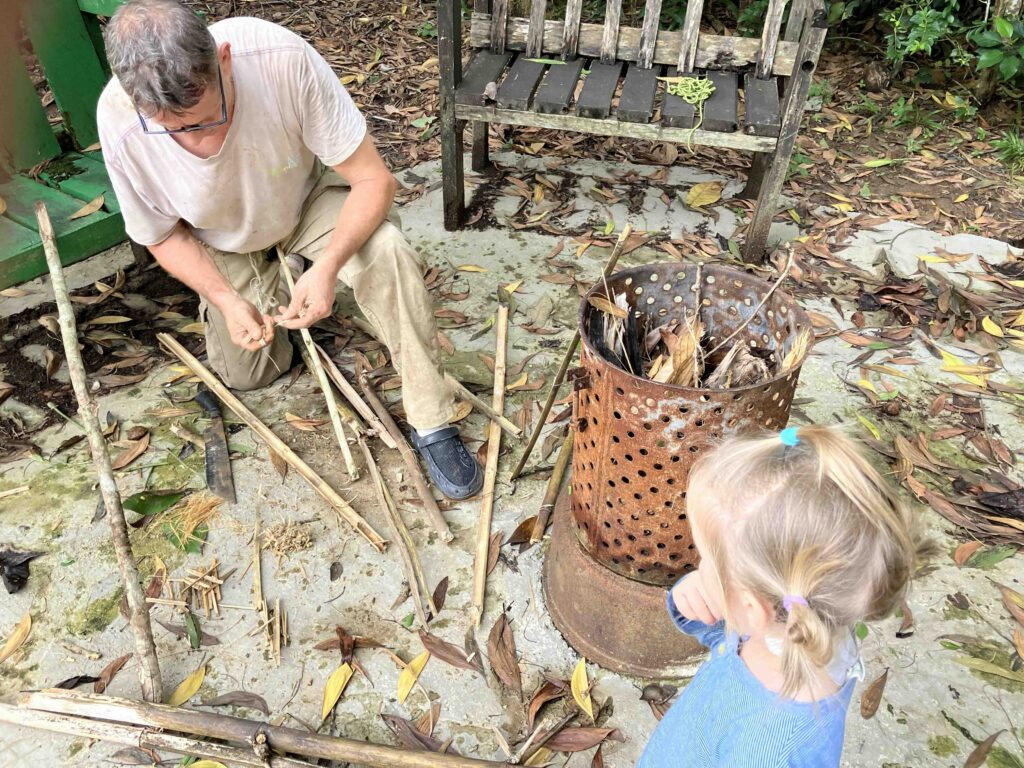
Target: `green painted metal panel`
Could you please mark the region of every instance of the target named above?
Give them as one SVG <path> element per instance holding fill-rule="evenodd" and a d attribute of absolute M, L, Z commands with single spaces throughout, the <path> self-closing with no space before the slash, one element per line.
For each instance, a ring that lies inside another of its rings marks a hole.
<path fill-rule="evenodd" d="M 82 12 L 96 15 L 107 16 L 111 16 L 126 0 L 78 0 L 78 5 Z"/>
<path fill-rule="evenodd" d="M 106 57 L 105 48 L 105 43 L 102 32 L 102 27 L 97 17 L 91 14 L 83 14 L 82 17 L 105 76 L 109 79 L 111 75 L 109 64 Z"/>
<path fill-rule="evenodd" d="M 0 22 L 0 166 L 9 171 L 24 170 L 60 154 L 60 149 L 18 49 L 12 34 L 17 26 L 11 17 Z"/>
<path fill-rule="evenodd" d="M 0 216 L 0 290 L 21 281 L 17 277 L 20 272 L 24 272 L 24 265 L 44 259 L 40 237 L 36 231 L 22 226 L 5 217 Z"/>
<path fill-rule="evenodd" d="M 76 0 L 47 0 L 26 5 L 26 22 L 33 47 L 41 63 L 58 107 L 64 118 L 64 125 L 77 147 L 83 148 L 97 142 L 96 106 L 107 79 Z"/>
<path fill-rule="evenodd" d="M 80 200 L 88 202 L 103 194 L 105 208 L 114 213 L 119 212 L 120 208 L 104 164 L 100 160 L 70 152 L 47 166 L 40 176 L 48 185 L 58 188 L 63 192 Z"/>

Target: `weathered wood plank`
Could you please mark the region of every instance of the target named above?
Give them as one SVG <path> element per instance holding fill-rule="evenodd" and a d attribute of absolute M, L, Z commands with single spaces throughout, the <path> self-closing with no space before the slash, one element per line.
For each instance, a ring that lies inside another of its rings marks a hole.
<path fill-rule="evenodd" d="M 783 40 L 790 42 L 798 42 L 802 34 L 808 6 L 806 0 L 792 0 L 788 17 L 783 35 Z"/>
<path fill-rule="evenodd" d="M 481 105 L 485 104 L 484 91 L 488 84 L 492 82 L 497 82 L 512 57 L 512 53 L 491 53 L 484 51 L 478 51 L 468 65 L 461 82 L 455 90 L 455 103 L 467 105 Z"/>
<path fill-rule="evenodd" d="M 546 7 L 546 0 L 531 0 L 531 8 L 530 23 L 528 35 L 527 53 L 531 57 L 541 57 L 543 53 L 544 26 Z"/>
<path fill-rule="evenodd" d="M 535 96 L 533 104 L 536 111 L 547 114 L 561 114 L 568 110 L 584 65 L 584 59 L 576 58 L 559 65 L 551 65 Z"/>
<path fill-rule="evenodd" d="M 677 68 L 680 73 L 691 73 L 695 71 L 700 35 L 700 25 L 703 8 L 703 0 L 689 0 L 679 41 Z"/>
<path fill-rule="evenodd" d="M 621 6 L 622 0 L 607 0 L 600 55 L 600 62 L 606 64 L 613 64 L 617 59 L 617 46 L 621 23 Z"/>
<path fill-rule="evenodd" d="M 661 111 L 661 119 L 663 124 L 669 127 L 682 128 L 692 128 L 696 118 L 696 111 L 694 105 L 690 104 L 677 95 L 669 94 L 666 82 L 662 98 Z M 678 76 L 677 68 L 673 67 L 666 72 L 666 77 L 674 77 Z"/>
<path fill-rule="evenodd" d="M 597 118 L 606 118 L 610 113 L 612 100 L 622 71 L 622 63 L 605 64 L 601 63 L 592 63 L 577 102 L 577 111 L 582 117 Z"/>
<path fill-rule="evenodd" d="M 438 0 L 438 56 L 440 75 L 440 136 L 442 155 L 442 177 L 443 221 L 446 229 L 453 230 L 461 226 L 465 205 L 463 155 L 464 127 L 455 117 L 455 93 L 462 81 L 461 42 L 462 33 L 461 0 Z"/>
<path fill-rule="evenodd" d="M 527 109 L 535 90 L 545 71 L 545 65 L 536 61 L 532 61 L 526 56 L 520 55 L 513 63 L 508 73 L 504 78 L 498 88 L 497 95 L 497 102 L 500 107 L 510 109 Z"/>
<path fill-rule="evenodd" d="M 568 60 L 575 58 L 577 53 L 581 21 L 582 0 L 568 0 L 564 25 L 561 35 L 561 50 L 563 59 Z M 554 52 L 554 49 L 548 49 L 546 45 L 547 35 L 547 28 L 542 36 L 542 50 Z"/>
<path fill-rule="evenodd" d="M 745 108 L 744 129 L 746 133 L 763 136 L 778 136 L 781 125 L 781 115 L 778 83 L 775 78 L 760 79 L 752 72 L 748 72 L 744 79 Z"/>
<path fill-rule="evenodd" d="M 765 17 L 760 46 L 757 57 L 756 66 L 757 77 L 764 79 L 769 78 L 772 70 L 781 28 L 783 15 L 785 10 L 786 0 L 769 0 L 769 5 Z"/>
<path fill-rule="evenodd" d="M 491 23 L 491 48 L 492 52 L 500 54 L 505 52 L 506 46 L 506 20 L 507 18 L 508 0 L 493 0 Z"/>
<path fill-rule="evenodd" d="M 615 136 L 681 143 L 687 143 L 691 135 L 691 130 L 669 127 L 658 124 L 643 124 L 604 119 L 595 119 L 573 115 L 562 115 L 548 114 L 530 111 L 504 110 L 490 107 L 458 105 L 457 116 L 464 119 L 486 121 L 506 124 L 572 131 L 597 135 Z M 697 129 L 692 135 L 692 144 L 761 152 L 773 152 L 777 142 L 773 138 L 746 135 L 740 132 L 719 133 Z"/>
<path fill-rule="evenodd" d="M 661 75 L 662 67 L 658 65 L 652 68 L 643 68 L 637 63 L 629 63 L 617 111 L 617 119 L 625 121 L 639 123 L 649 123 L 654 111 L 655 99 L 659 82 L 657 78 Z"/>
<path fill-rule="evenodd" d="M 653 62 L 654 50 L 658 33 L 662 0 L 646 0 L 645 10 L 640 37 L 637 63 L 644 68 L 650 68 Z"/>
<path fill-rule="evenodd" d="M 754 63 L 760 46 L 758 38 L 730 37 L 708 34 L 699 34 L 693 69 L 707 68 L 713 66 L 728 69 L 741 69 Z M 653 62 L 677 66 L 680 49 L 681 32 L 660 31 L 657 38 Z M 578 53 L 583 56 L 597 58 L 600 54 L 604 26 L 584 23 L 579 26 Z M 617 59 L 621 61 L 638 61 L 640 31 L 638 28 L 622 27 L 619 34 Z M 491 44 L 490 13 L 473 13 L 470 32 L 470 44 L 472 48 L 489 48 Z M 526 51 L 529 23 L 527 19 L 514 18 L 508 20 L 505 50 Z M 564 42 L 564 22 L 548 19 L 545 23 L 544 53 L 557 55 L 562 53 Z M 791 75 L 797 47 L 796 43 L 783 41 L 778 45 L 772 74 Z"/>
<path fill-rule="evenodd" d="M 774 158 L 763 180 L 752 220 L 748 228 L 743 251 L 743 259 L 749 262 L 762 260 L 765 255 L 765 246 L 783 184 L 784 184 L 812 79 L 827 32 L 827 15 L 822 4 L 818 3 L 804 29 L 797 56 L 798 65 L 794 70 L 794 75 L 788 81 L 782 107 L 782 124 Z"/>
<path fill-rule="evenodd" d="M 709 131 L 724 132 L 736 131 L 738 123 L 738 78 L 736 74 L 731 72 L 708 72 L 707 77 L 715 84 L 715 89 L 711 96 L 704 102 L 704 116 L 702 128 Z"/>

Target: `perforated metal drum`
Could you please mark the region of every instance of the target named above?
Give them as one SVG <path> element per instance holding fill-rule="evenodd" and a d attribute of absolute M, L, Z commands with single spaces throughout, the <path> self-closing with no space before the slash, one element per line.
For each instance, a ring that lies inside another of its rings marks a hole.
<path fill-rule="evenodd" d="M 783 374 L 754 385 L 733 389 L 699 389 L 663 384 L 631 374 L 603 358 L 596 350 L 604 315 L 583 298 L 580 315 L 582 341 L 581 366 L 575 373 L 576 392 L 572 490 L 572 515 L 577 538 L 593 558 L 611 570 L 632 579 L 665 587 L 696 566 L 697 558 L 686 514 L 686 489 L 690 468 L 707 448 L 722 437 L 757 429 L 779 430 L 786 425 L 803 358 Z M 776 370 L 802 330 L 812 328 L 809 318 L 790 296 L 777 290 L 763 306 L 758 306 L 771 287 L 767 282 L 727 266 L 707 264 L 700 266 L 700 316 L 707 329 L 709 349 L 731 335 L 753 313 L 753 318 L 717 355 L 722 357 L 733 342 L 746 344 L 767 360 L 770 370 Z M 628 269 L 606 280 L 611 293 L 625 293 L 641 334 L 696 308 L 698 266 L 691 263 L 666 263 Z M 604 284 L 599 284 L 588 295 L 605 293 Z"/>

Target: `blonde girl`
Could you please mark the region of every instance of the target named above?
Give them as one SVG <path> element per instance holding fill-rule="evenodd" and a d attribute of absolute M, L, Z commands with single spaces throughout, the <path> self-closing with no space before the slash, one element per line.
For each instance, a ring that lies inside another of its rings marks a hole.
<path fill-rule="evenodd" d="M 927 551 L 910 513 L 892 485 L 869 463 L 857 443 L 835 427 L 808 426 L 765 437 L 743 437 L 729 440 L 707 455 L 691 472 L 687 497 L 688 515 L 702 564 L 673 587 L 667 598 L 669 613 L 679 628 L 710 648 L 710 657 L 660 723 L 643 754 L 637 768 L 826 768 L 840 764 L 845 716 L 860 669 L 853 625 L 888 616 L 901 603 L 910 579 Z"/>

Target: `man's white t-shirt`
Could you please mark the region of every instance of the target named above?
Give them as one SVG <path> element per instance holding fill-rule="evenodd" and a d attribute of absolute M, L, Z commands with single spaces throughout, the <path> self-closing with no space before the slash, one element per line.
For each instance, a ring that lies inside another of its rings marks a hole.
<path fill-rule="evenodd" d="M 137 242 L 148 246 L 162 242 L 182 219 L 198 238 L 217 249 L 238 254 L 264 250 L 290 235 L 298 223 L 301 206 L 315 183 L 320 167 L 340 164 L 356 150 L 367 132 L 364 118 L 327 62 L 303 39 L 276 24 L 253 18 L 232 18 L 209 26 L 216 43 L 230 42 L 236 98 L 232 123 L 220 153 L 207 159 L 198 158 L 179 146 L 171 136 L 144 134 L 133 104 L 114 77 L 99 100 L 98 118 L 103 155 L 124 219 L 128 235 Z"/>

